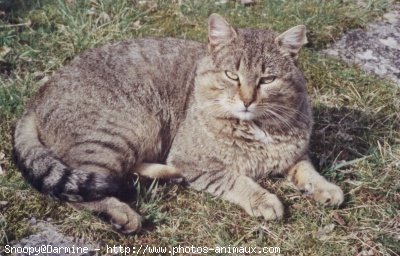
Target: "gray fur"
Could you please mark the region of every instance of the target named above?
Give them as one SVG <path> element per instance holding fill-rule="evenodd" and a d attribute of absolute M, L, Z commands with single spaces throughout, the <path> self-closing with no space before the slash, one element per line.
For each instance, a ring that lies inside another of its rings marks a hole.
<path fill-rule="evenodd" d="M 99 204 L 78 204 L 89 209 L 116 213 L 103 206 L 110 203 L 117 204 L 118 200 L 104 198 L 123 195 L 117 187 L 130 176 L 141 163 L 165 163 L 178 169 L 193 189 L 206 191 L 241 205 L 248 213 L 268 219 L 280 218 L 284 210 L 277 197 L 258 185 L 255 180 L 271 173 L 288 174 L 295 181 L 301 180 L 293 170 L 297 163 L 306 160 L 312 124 L 311 112 L 303 75 L 296 65 L 297 54 L 302 44 L 306 43 L 304 26 L 298 26 L 280 36 L 272 31 L 248 29 L 234 29 L 221 17 L 215 14 L 210 17 L 209 26 L 210 41 L 208 45 L 181 39 L 139 39 L 109 44 L 82 54 L 61 70 L 42 88 L 30 103 L 15 130 L 14 145 L 17 157 L 26 178 L 37 188 L 43 192 L 68 201 L 95 201 Z M 113 221 L 134 219 L 134 223 L 126 229 L 132 231 L 140 227 L 138 214 L 127 213 L 127 217 L 115 216 Z M 118 209 L 129 212 L 123 204 Z M 248 107 L 248 111 L 241 110 L 244 104 Z"/>

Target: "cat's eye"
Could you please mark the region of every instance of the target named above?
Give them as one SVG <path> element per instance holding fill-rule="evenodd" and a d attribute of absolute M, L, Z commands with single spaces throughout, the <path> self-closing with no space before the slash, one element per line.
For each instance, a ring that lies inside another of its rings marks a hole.
<path fill-rule="evenodd" d="M 230 79 L 236 81 L 240 80 L 239 79 L 239 76 L 236 74 L 230 71 L 225 71 L 225 75 Z"/>
<path fill-rule="evenodd" d="M 273 82 L 274 80 L 275 82 L 276 76 L 268 76 L 266 77 L 262 77 L 259 82 L 259 85 L 265 84 L 269 84 Z"/>

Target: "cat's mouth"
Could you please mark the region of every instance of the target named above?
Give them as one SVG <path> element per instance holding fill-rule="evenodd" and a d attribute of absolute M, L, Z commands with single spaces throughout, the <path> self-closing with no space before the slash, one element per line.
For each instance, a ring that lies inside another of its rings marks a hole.
<path fill-rule="evenodd" d="M 233 113 L 238 119 L 247 121 L 252 120 L 255 118 L 255 114 L 251 111 L 247 109 L 243 109 L 245 110 L 236 111 Z"/>
<path fill-rule="evenodd" d="M 257 117 L 256 112 L 256 105 L 252 103 L 249 107 L 245 107 L 242 102 L 236 102 L 230 103 L 222 101 L 222 104 L 221 104 L 225 111 L 228 115 L 227 117 L 230 118 L 236 118 L 240 120 L 247 121 L 253 120 Z"/>
<path fill-rule="evenodd" d="M 248 107 L 243 106 L 243 103 L 240 102 L 229 106 L 229 111 L 235 118 L 246 121 L 254 120 L 256 117 L 255 111 L 254 107 L 255 108 L 254 104 Z"/>

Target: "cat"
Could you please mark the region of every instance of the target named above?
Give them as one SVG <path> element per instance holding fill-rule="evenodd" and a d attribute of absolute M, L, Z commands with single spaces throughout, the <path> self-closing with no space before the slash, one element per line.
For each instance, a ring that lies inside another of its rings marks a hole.
<path fill-rule="evenodd" d="M 343 201 L 343 192 L 338 186 L 329 182 L 316 171 L 308 157 L 308 147 L 312 126 L 312 116 L 305 80 L 297 65 L 299 50 L 307 42 L 305 25 L 296 26 L 279 35 L 272 31 L 234 28 L 220 15 L 212 14 L 208 21 L 208 44 L 173 38 L 150 38 L 111 43 L 99 48 L 89 50 L 74 59 L 51 78 L 28 104 L 14 131 L 13 141 L 16 161 L 27 181 L 39 191 L 57 199 L 70 202 L 74 207 L 108 215 L 114 227 L 125 233 L 138 232 L 141 227 L 141 216 L 122 200 L 131 199 L 135 191 L 131 176 L 135 173 L 152 178 L 182 177 L 192 189 L 206 192 L 239 205 L 250 215 L 263 217 L 267 220 L 283 218 L 284 208 L 278 197 L 260 186 L 256 180 L 271 174 L 282 174 L 302 192 L 325 204 L 340 205 Z"/>

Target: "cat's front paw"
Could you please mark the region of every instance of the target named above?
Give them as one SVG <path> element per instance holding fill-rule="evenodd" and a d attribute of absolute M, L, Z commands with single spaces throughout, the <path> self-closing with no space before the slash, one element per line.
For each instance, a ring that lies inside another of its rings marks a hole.
<path fill-rule="evenodd" d="M 276 195 L 268 193 L 266 194 L 261 195 L 263 196 L 256 196 L 256 197 L 251 206 L 249 210 L 246 211 L 250 214 L 250 215 L 258 217 L 262 217 L 266 220 L 275 220 L 282 219 L 284 212 L 284 207 L 283 205 Z"/>
<path fill-rule="evenodd" d="M 344 200 L 344 195 L 342 189 L 336 185 L 332 183 L 328 182 L 324 182 L 323 184 L 319 184 L 314 186 L 313 185 L 312 183 L 306 184 L 303 191 L 302 192 L 307 195 L 310 196 L 316 201 L 322 204 L 332 206 L 338 206 L 342 204 Z"/>

